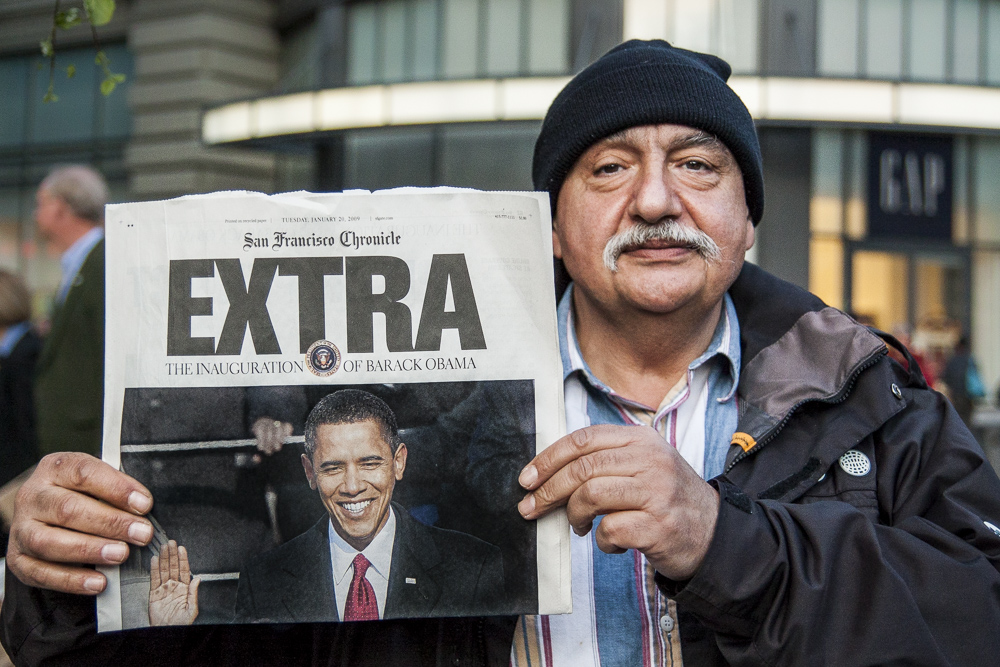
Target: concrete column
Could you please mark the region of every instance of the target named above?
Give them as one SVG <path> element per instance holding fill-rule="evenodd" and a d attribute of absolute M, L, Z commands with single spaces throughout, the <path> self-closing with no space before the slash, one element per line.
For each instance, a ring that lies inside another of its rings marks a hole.
<path fill-rule="evenodd" d="M 129 99 L 133 114 L 133 134 L 126 153 L 132 195 L 143 200 L 227 189 L 272 190 L 275 166 L 274 157 L 264 152 L 206 146 L 201 143 L 201 117 L 205 107 L 268 93 L 278 80 L 279 38 L 270 24 L 274 7 L 270 0 L 136 0 L 132 7 L 127 39 L 134 56 L 134 74 Z"/>

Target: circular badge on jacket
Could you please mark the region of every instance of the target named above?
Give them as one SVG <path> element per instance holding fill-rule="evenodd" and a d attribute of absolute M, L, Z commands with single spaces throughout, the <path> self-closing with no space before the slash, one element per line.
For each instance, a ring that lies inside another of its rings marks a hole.
<path fill-rule="evenodd" d="M 311 345 L 308 349 L 305 356 L 306 363 L 310 371 L 314 374 L 320 377 L 326 377 L 335 373 L 339 368 L 341 361 L 341 355 L 338 349 L 332 342 L 325 340 L 318 340 Z"/>
<path fill-rule="evenodd" d="M 871 469 L 871 463 L 868 457 L 863 453 L 853 449 L 848 451 L 840 457 L 839 462 L 841 468 L 850 475 L 859 477 L 867 475 Z"/>

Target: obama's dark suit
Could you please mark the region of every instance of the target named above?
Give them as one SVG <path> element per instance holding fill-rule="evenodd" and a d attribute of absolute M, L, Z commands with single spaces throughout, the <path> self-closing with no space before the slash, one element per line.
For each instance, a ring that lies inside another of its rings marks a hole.
<path fill-rule="evenodd" d="M 406 510 L 395 504 L 396 528 L 385 608 L 383 618 L 439 617 L 500 614 L 506 611 L 502 559 L 499 548 L 470 535 L 423 525 L 411 517 Z M 240 623 L 272 622 L 277 623 L 340 621 L 335 600 L 328 534 L 329 518 L 325 516 L 309 530 L 278 548 L 251 561 L 240 573 L 234 621 Z"/>

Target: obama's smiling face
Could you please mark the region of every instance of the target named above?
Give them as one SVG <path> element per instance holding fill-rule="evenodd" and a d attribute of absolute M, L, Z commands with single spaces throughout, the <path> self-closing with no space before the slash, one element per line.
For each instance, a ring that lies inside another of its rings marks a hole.
<path fill-rule="evenodd" d="M 311 457 L 304 453 L 302 463 L 311 488 L 318 490 L 336 531 L 352 547 L 361 552 L 387 523 L 395 483 L 402 479 L 407 453 L 405 444 L 400 443 L 394 453 L 377 420 L 367 419 L 359 422 L 318 425 L 315 432 L 315 447 Z"/>

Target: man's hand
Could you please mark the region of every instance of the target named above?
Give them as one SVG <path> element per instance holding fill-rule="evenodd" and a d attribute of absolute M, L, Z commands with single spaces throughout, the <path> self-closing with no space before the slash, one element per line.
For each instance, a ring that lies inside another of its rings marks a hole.
<path fill-rule="evenodd" d="M 149 605 L 150 626 L 183 625 L 191 625 L 198 616 L 198 589 L 201 580 L 197 577 L 192 579 L 187 551 L 184 546 L 178 547 L 175 540 L 169 540 L 165 549 L 161 550 L 160 556 L 153 556 L 151 561 Z"/>
<path fill-rule="evenodd" d="M 291 423 L 281 421 L 264 417 L 256 419 L 251 429 L 256 439 L 256 445 L 258 450 L 268 456 L 280 451 L 287 438 L 293 434 L 293 427 Z"/>
<path fill-rule="evenodd" d="M 153 501 L 151 494 L 142 484 L 98 459 L 82 453 L 57 453 L 46 456 L 18 492 L 7 555 L 7 566 L 26 585 L 72 593 L 94 595 L 105 589 L 105 576 L 81 564 L 118 565 L 128 559 L 129 544 L 146 545 L 154 533 L 150 522 L 141 516 L 151 509 Z"/>
<path fill-rule="evenodd" d="M 656 431 L 647 427 L 602 425 L 585 428 L 565 436 L 546 449 L 522 470 L 519 481 L 529 492 L 517 507 L 525 519 L 536 519 L 565 504 L 571 526 L 579 536 L 588 533 L 596 516 L 605 515 L 596 531 L 597 545 L 607 553 L 621 553 L 630 548 L 640 550 L 661 574 L 676 580 L 690 579 L 700 565 L 712 540 L 719 507 L 719 496 Z"/>

